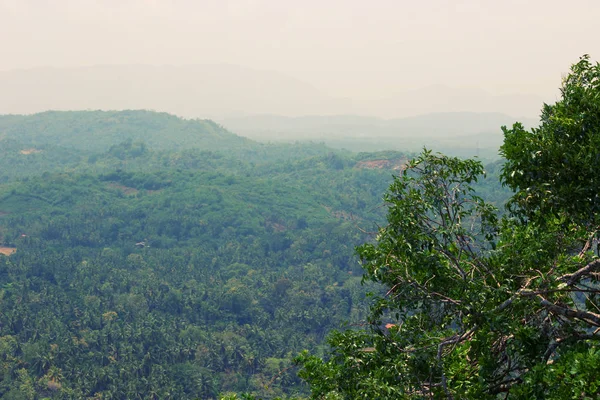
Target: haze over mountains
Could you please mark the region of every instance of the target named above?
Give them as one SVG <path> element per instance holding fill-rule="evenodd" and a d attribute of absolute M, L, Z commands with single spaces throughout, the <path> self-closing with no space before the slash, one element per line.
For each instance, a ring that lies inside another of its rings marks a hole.
<path fill-rule="evenodd" d="M 439 139 L 450 137 L 479 134 L 483 132 L 500 131 L 500 127 L 504 125 L 511 125 L 515 122 L 515 118 L 506 114 L 489 112 L 437 112 L 410 117 L 389 119 L 351 115 L 287 117 L 275 115 L 263 115 L 240 117 L 231 117 L 218 120 L 229 129 L 247 136 L 272 140 L 297 136 L 301 134 L 310 139 L 322 139 L 326 137 L 332 137 L 393 138 L 405 138 L 410 136 L 429 137 Z M 521 118 L 518 120 L 528 126 L 535 124 L 537 120 L 532 118 Z"/>
<path fill-rule="evenodd" d="M 519 121 L 533 127 L 543 100 L 535 95 L 520 94 L 496 96 L 478 88 L 461 88 L 439 85 L 398 93 L 391 93 L 388 97 L 376 99 L 331 97 L 313 85 L 281 73 L 226 64 L 203 64 L 182 66 L 116 65 L 64 68 L 36 68 L 0 72 L 0 114 L 29 114 L 53 110 L 131 110 L 144 109 L 170 113 L 187 118 L 210 118 L 234 132 L 256 140 L 279 141 L 309 140 L 323 142 L 332 147 L 358 151 L 375 151 L 384 150 L 417 151 L 424 146 L 455 155 L 496 158 L 502 139 L 501 126 Z"/>
<path fill-rule="evenodd" d="M 289 117 L 267 115 L 227 118 L 218 121 L 228 129 L 244 136 L 263 141 L 289 141 L 300 138 L 324 143 L 332 147 L 358 151 L 372 151 L 391 150 L 418 151 L 424 146 L 434 150 L 465 157 L 479 156 L 488 159 L 498 159 L 498 150 L 503 140 L 502 126 L 510 126 L 518 120 L 528 128 L 538 125 L 537 118 L 516 118 L 502 113 L 450 112 L 440 112 L 411 117 L 388 119 L 348 115 Z"/>
<path fill-rule="evenodd" d="M 25 114 L 51 110 L 112 109 L 150 109 L 169 112 L 185 117 L 218 119 L 261 114 L 290 116 L 319 115 L 365 115 L 386 118 L 398 118 L 436 112 L 486 112 L 503 113 L 516 117 L 536 117 L 544 99 L 534 95 L 520 94 L 496 96 L 478 88 L 456 88 L 448 86 L 435 85 L 416 90 L 390 94 L 385 98 L 372 99 L 356 98 L 334 98 L 308 83 L 280 73 L 226 64 L 205 64 L 182 66 L 120 65 L 67 68 L 41 68 L 0 71 L 0 114 L 14 113 Z"/>

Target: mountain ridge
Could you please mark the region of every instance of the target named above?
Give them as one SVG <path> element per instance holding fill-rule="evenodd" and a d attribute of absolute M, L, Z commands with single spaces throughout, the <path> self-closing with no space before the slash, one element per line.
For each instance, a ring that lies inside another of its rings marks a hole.
<path fill-rule="evenodd" d="M 164 112 L 160 113 L 147 110 L 138 110 L 108 111 L 97 110 L 93 111 L 47 111 L 30 115 L 0 115 L 0 130 L 3 139 L 12 139 L 22 143 L 42 145 L 51 145 L 93 151 L 105 151 L 117 143 L 128 141 L 138 141 L 143 142 L 156 149 L 183 149 L 189 147 L 201 147 L 207 150 L 244 147 L 254 144 L 251 140 L 232 133 L 210 120 L 186 119 Z"/>
<path fill-rule="evenodd" d="M 23 113 L 27 114 L 49 110 L 120 109 L 154 109 L 186 117 L 218 118 L 269 113 L 291 116 L 318 114 L 359 114 L 390 118 L 403 117 L 433 112 L 469 111 L 478 112 L 500 112 L 512 115 L 536 116 L 542 99 L 538 96 L 525 94 L 495 95 L 478 88 L 474 89 L 437 85 L 386 95 L 373 99 L 365 99 L 358 93 L 349 98 L 331 96 L 309 83 L 282 73 L 229 64 L 194 64 L 181 66 L 165 65 L 108 65 L 64 68 L 53 67 L 0 71 L 0 114 Z"/>

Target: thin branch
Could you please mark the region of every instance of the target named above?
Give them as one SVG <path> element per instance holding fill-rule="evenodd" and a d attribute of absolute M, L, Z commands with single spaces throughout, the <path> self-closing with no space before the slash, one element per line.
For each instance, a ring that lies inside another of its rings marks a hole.
<path fill-rule="evenodd" d="M 594 333 L 590 334 L 576 334 L 563 338 L 559 338 L 553 343 L 549 346 L 545 353 L 543 358 L 546 363 L 558 347 L 564 343 L 570 343 L 578 341 L 591 340 L 600 340 L 600 335 L 597 335 L 598 329 Z"/>
<path fill-rule="evenodd" d="M 549 301 L 542 296 L 532 291 L 526 290 L 520 290 L 519 293 L 521 296 L 528 297 L 534 297 L 538 299 L 540 305 L 549 311 L 559 315 L 572 318 L 577 318 L 585 321 L 594 326 L 600 327 L 600 314 L 593 313 L 588 311 L 575 310 L 570 308 L 557 305 Z"/>
<path fill-rule="evenodd" d="M 567 283 L 568 286 L 572 285 L 582 277 L 590 273 L 595 271 L 600 268 L 600 260 L 594 260 L 594 261 L 581 268 L 575 272 L 571 274 L 566 274 L 558 278 L 559 281 L 563 281 Z"/>
<path fill-rule="evenodd" d="M 594 242 L 594 239 L 598 231 L 596 230 L 595 230 L 589 235 L 589 239 L 586 242 L 584 246 L 578 255 L 579 258 L 583 258 L 584 254 L 589 250 L 591 246 Z"/>

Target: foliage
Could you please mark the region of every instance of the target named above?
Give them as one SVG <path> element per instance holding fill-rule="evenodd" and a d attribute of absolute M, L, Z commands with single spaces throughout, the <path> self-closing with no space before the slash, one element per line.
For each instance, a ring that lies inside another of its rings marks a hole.
<path fill-rule="evenodd" d="M 392 169 L 366 168 L 361 163 L 370 157 L 332 151 L 320 145 L 262 145 L 250 142 L 247 149 L 223 152 L 198 140 L 184 150 L 172 150 L 173 143 L 152 141 L 167 130 L 173 142 L 186 141 L 186 133 L 174 128 L 189 123 L 168 115 L 140 112 L 92 112 L 3 117 L 7 135 L 27 131 L 27 135 L 1 139 L 0 174 L 6 177 L 0 187 L 0 245 L 18 249 L 9 257 L 0 255 L 0 398 L 145 398 L 210 399 L 225 394 L 247 398 L 288 398 L 306 393 L 306 386 L 297 376 L 292 356 L 307 348 L 323 355 L 327 332 L 347 321 L 364 320 L 368 312 L 358 264 L 352 249 L 368 237 L 360 228 L 382 220 L 381 194 L 391 181 Z M 226 150 L 231 137 L 226 135 L 220 145 Z M 86 128 L 85 134 L 76 135 L 73 127 Z M 387 155 L 396 159 L 406 157 L 396 153 Z M 372 283 L 369 288 L 376 292 L 381 288 Z M 379 161 L 384 155 L 370 155 Z"/>
<path fill-rule="evenodd" d="M 500 152 L 507 159 L 502 176 L 504 182 L 517 192 L 513 199 L 515 211 L 524 212 L 530 218 L 536 213 L 544 218 L 548 215 L 568 214 L 569 219 L 593 226 L 599 223 L 598 217 L 600 210 L 600 176 L 597 172 L 600 168 L 600 73 L 600 63 L 592 64 L 587 56 L 583 56 L 579 62 L 572 66 L 572 71 L 564 80 L 561 90 L 562 98 L 553 105 L 544 105 L 541 116 L 541 125 L 530 132 L 525 131 L 521 124 L 516 124 L 510 129 L 504 128 L 505 140 Z"/>
<path fill-rule="evenodd" d="M 256 165 L 284 163 L 330 154 L 332 150 L 321 144 L 263 144 L 238 136 L 209 120 L 186 120 L 169 114 L 140 110 L 123 111 L 80 111 L 58 112 L 54 111 L 25 116 L 17 115 L 0 115 L 0 182 L 37 175 L 42 171 L 50 172 L 63 171 L 109 172 L 117 168 L 147 168 L 160 162 L 168 164 L 184 159 L 203 162 L 194 156 L 201 151 L 213 158 L 239 160 Z"/>
<path fill-rule="evenodd" d="M 34 146 L 54 145 L 90 151 L 106 151 L 113 145 L 128 140 L 135 142 L 144 141 L 152 147 L 167 149 L 181 149 L 186 147 L 201 146 L 210 149 L 251 145 L 250 141 L 230 133 L 210 120 L 186 120 L 169 114 L 138 110 L 126 111 L 76 111 L 64 112 L 50 111 L 29 116 L 0 116 L 0 127 L 5 138 L 18 140 Z"/>
<path fill-rule="evenodd" d="M 386 285 L 386 295 L 377 297 L 371 310 L 368 329 L 349 330 L 329 336 L 332 353 L 326 360 L 305 353 L 296 360 L 303 366 L 300 375 L 311 384 L 312 398 L 471 398 L 476 399 L 517 398 L 596 398 L 600 393 L 597 340 L 600 326 L 598 273 L 600 261 L 593 248 L 598 223 L 595 176 L 600 122 L 598 65 L 592 65 L 585 56 L 574 68 L 563 84 L 563 98 L 555 106 L 545 106 L 542 126 L 527 133 L 518 124 L 507 131 L 503 152 L 507 158 L 501 178 L 516 191 L 510 202 L 509 213 L 502 215 L 472 191 L 483 170 L 481 163 L 422 152 L 393 182 L 385 199 L 389 205 L 387 225 L 379 230 L 375 243 L 358 247 L 366 279 Z"/>

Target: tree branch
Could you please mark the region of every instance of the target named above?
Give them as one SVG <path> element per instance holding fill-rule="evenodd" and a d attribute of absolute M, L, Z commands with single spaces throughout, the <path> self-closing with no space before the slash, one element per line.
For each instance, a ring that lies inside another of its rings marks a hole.
<path fill-rule="evenodd" d="M 525 297 L 534 297 L 538 300 L 540 305 L 549 311 L 554 313 L 560 315 L 571 318 L 577 318 L 585 321 L 594 326 L 600 327 L 600 314 L 593 313 L 588 311 L 575 310 L 570 308 L 557 305 L 549 301 L 539 294 L 533 291 L 527 290 L 522 290 L 518 293 Z"/>
<path fill-rule="evenodd" d="M 558 278 L 559 281 L 563 281 L 567 283 L 567 285 L 571 286 L 582 277 L 596 270 L 600 269 L 600 260 L 594 260 L 594 261 L 581 268 L 575 272 L 571 274 L 566 274 Z"/>

